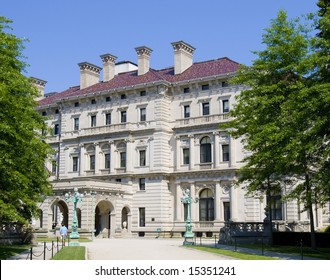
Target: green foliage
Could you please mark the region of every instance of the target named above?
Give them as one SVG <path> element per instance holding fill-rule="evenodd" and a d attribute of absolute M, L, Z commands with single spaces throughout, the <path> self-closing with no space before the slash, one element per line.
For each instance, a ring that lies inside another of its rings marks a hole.
<path fill-rule="evenodd" d="M 266 46 L 265 50 L 255 52 L 257 58 L 250 67 L 242 66 L 237 75 L 231 82 L 235 84 L 242 84 L 248 87 L 237 97 L 237 104 L 231 114 L 234 120 L 222 126 L 234 137 L 242 139 L 245 149 L 252 153 L 245 158 L 245 165 L 240 171 L 239 183 L 245 182 L 249 192 L 265 192 L 269 195 L 282 189 L 282 193 L 286 193 L 286 199 L 297 199 L 304 203 L 306 209 L 313 213 L 312 204 L 322 205 L 330 199 L 329 161 L 330 151 L 329 139 L 330 131 L 330 77 L 329 73 L 330 53 L 330 18 L 328 1 L 320 1 L 320 16 L 317 21 L 320 31 L 317 38 L 311 37 L 309 22 L 302 24 L 300 20 L 288 20 L 285 12 L 281 11 L 263 36 L 263 42 Z M 311 231 L 313 236 L 314 228 L 313 215 L 311 215 Z M 312 236 L 312 248 L 316 246 L 314 237 Z"/>
<path fill-rule="evenodd" d="M 38 92 L 29 79 L 22 74 L 27 66 L 22 57 L 23 44 L 23 40 L 12 34 L 5 32 L 11 29 L 9 25 L 11 21 L 3 17 L 0 17 L 0 123 L 0 220 L 4 223 L 14 222 L 23 223 L 30 221 L 31 217 L 36 214 L 37 208 L 37 202 L 41 201 L 42 197 L 50 192 L 50 186 L 48 182 L 48 173 L 45 167 L 45 161 L 49 156 L 52 151 L 49 146 L 44 140 L 40 132 L 46 128 L 43 117 L 38 114 L 35 109 L 37 105 L 35 100 L 38 96 Z"/>

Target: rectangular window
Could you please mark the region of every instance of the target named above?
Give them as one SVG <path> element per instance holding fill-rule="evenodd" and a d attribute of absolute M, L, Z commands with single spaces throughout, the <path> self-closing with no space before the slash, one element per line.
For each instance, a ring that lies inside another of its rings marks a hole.
<path fill-rule="evenodd" d="M 57 163 L 54 159 L 52 162 L 52 174 L 56 174 L 57 168 Z"/>
<path fill-rule="evenodd" d="M 189 118 L 190 116 L 190 106 L 188 105 L 184 105 L 184 118 Z"/>
<path fill-rule="evenodd" d="M 126 118 L 127 114 L 126 111 L 121 111 L 121 123 L 126 123 L 127 119 Z"/>
<path fill-rule="evenodd" d="M 202 86 L 202 90 L 204 91 L 205 90 L 209 90 L 209 84 L 205 84 L 203 85 Z"/>
<path fill-rule="evenodd" d="M 105 121 L 106 125 L 110 125 L 111 123 L 111 113 L 106 113 L 105 117 Z"/>
<path fill-rule="evenodd" d="M 229 221 L 231 219 L 230 208 L 230 202 L 223 202 L 223 209 L 224 221 Z"/>
<path fill-rule="evenodd" d="M 74 130 L 79 130 L 79 118 L 74 118 Z"/>
<path fill-rule="evenodd" d="M 190 152 L 189 148 L 183 148 L 183 164 L 189 164 L 190 162 Z"/>
<path fill-rule="evenodd" d="M 189 87 L 185 87 L 183 90 L 184 93 L 189 93 L 190 92 L 190 88 Z"/>
<path fill-rule="evenodd" d="M 109 96 L 108 95 L 105 99 L 106 102 L 110 102 L 111 101 L 111 97 Z"/>
<path fill-rule="evenodd" d="M 55 124 L 54 127 L 54 135 L 58 135 L 59 133 L 59 124 Z"/>
<path fill-rule="evenodd" d="M 91 104 L 96 104 L 96 100 L 94 99 L 92 99 L 91 102 Z"/>
<path fill-rule="evenodd" d="M 126 152 L 121 152 L 120 155 L 120 166 L 121 168 L 125 168 L 126 166 Z"/>
<path fill-rule="evenodd" d="M 140 150 L 139 153 L 140 166 L 146 166 L 146 151 L 144 150 Z"/>
<path fill-rule="evenodd" d="M 75 102 L 74 105 L 74 107 L 79 107 L 80 103 L 79 105 L 79 102 Z"/>
<path fill-rule="evenodd" d="M 222 107 L 223 113 L 228 113 L 229 111 L 229 100 L 222 100 Z"/>
<path fill-rule="evenodd" d="M 202 103 L 202 114 L 203 116 L 211 114 L 210 113 L 209 106 L 209 102 L 204 102 L 206 103 Z"/>
<path fill-rule="evenodd" d="M 111 154 L 108 153 L 104 154 L 104 161 L 105 159 L 104 165 L 105 169 L 109 169 L 110 167 L 110 155 Z"/>
<path fill-rule="evenodd" d="M 90 170 L 95 170 L 95 155 L 90 155 Z"/>
<path fill-rule="evenodd" d="M 141 227 L 145 227 L 145 208 L 139 208 L 139 226 Z"/>
<path fill-rule="evenodd" d="M 126 99 L 126 95 L 125 94 L 121 94 L 121 99 Z"/>
<path fill-rule="evenodd" d="M 78 157 L 74 156 L 76 157 L 72 157 L 72 170 L 73 172 L 77 172 L 78 170 Z"/>
<path fill-rule="evenodd" d="M 139 190 L 145 190 L 145 178 L 140 178 L 139 181 Z"/>
<path fill-rule="evenodd" d="M 91 118 L 91 127 L 95 127 L 96 125 L 96 115 L 92 115 Z"/>
<path fill-rule="evenodd" d="M 146 96 L 146 91 L 142 90 L 144 91 L 140 91 L 140 96 L 143 97 L 141 96 Z"/>
<path fill-rule="evenodd" d="M 146 108 L 140 108 L 140 121 L 146 121 Z"/>
<path fill-rule="evenodd" d="M 222 145 L 222 160 L 224 161 L 228 161 L 230 160 L 229 145 Z"/>

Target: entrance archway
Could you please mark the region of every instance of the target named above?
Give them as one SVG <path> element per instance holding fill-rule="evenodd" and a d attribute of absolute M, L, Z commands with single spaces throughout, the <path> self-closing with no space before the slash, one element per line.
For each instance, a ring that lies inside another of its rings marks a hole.
<path fill-rule="evenodd" d="M 51 228 L 54 229 L 57 227 L 59 227 L 63 222 L 68 228 L 68 207 L 66 203 L 62 200 L 56 200 L 52 203 L 51 208 L 51 214 L 52 212 L 51 221 Z"/>
<path fill-rule="evenodd" d="M 113 205 L 108 201 L 104 200 L 98 203 L 95 209 L 95 236 L 100 236 L 100 235 L 105 238 L 109 238 L 110 236 L 112 226 L 111 214 L 114 210 L 114 209 Z"/>

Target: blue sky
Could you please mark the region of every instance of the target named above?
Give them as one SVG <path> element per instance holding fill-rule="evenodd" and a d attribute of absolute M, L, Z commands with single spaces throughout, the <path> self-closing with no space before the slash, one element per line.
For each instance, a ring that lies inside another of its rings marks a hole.
<path fill-rule="evenodd" d="M 110 53 L 118 57 L 117 61 L 129 60 L 137 64 L 137 58 L 135 47 L 146 46 L 152 49 L 150 64 L 152 68 L 157 69 L 173 66 L 173 49 L 170 42 L 183 40 L 196 48 L 194 55 L 195 62 L 224 57 L 228 57 L 240 63 L 250 65 L 255 56 L 250 51 L 264 49 L 261 40 L 265 28 L 269 27 L 271 19 L 275 18 L 279 9 L 285 9 L 290 19 L 306 13 L 317 11 L 316 0 L 206 0 L 202 1 L 194 0 L 168 0 L 164 1 L 148 0 L 60 0 L 53 1 L 37 0 L 2 0 L 0 4 L 0 15 L 13 20 L 13 32 L 16 36 L 27 39 L 24 54 L 29 65 L 26 75 L 36 77 L 47 81 L 45 92 L 61 91 L 79 84 L 79 70 L 78 63 L 85 61 L 102 66 L 100 55 Z"/>

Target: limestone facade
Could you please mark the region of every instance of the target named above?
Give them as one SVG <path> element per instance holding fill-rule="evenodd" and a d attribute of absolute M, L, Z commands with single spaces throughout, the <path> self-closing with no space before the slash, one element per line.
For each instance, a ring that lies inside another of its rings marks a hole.
<path fill-rule="evenodd" d="M 40 219 L 34 222 L 34 226 L 45 232 L 53 232 L 63 222 L 71 228 L 73 216 L 73 204 L 65 200 L 65 193 L 72 193 L 75 187 L 85 196 L 77 206 L 79 232 L 84 235 L 94 237 L 154 236 L 160 233 L 166 235 L 181 235 L 185 230 L 186 206 L 180 201 L 185 190 L 190 189 L 191 195 L 199 200 L 191 205 L 192 230 L 207 235 L 218 234 L 225 221 L 250 222 L 261 222 L 265 217 L 265 196 L 248 197 L 243 187 L 234 187 L 233 182 L 246 154 L 240 141 L 232 138 L 220 125 L 229 119 L 228 114 L 243 86 L 231 85 L 227 82 L 235 73 L 240 65 L 226 58 L 196 63 L 192 62 L 193 47 L 182 41 L 172 44 L 175 52 L 174 67 L 160 70 L 149 69 L 151 49 L 144 47 L 136 48 L 138 56 L 138 66 L 131 63 L 126 67 L 131 71 L 118 73 L 114 66 L 116 57 L 109 54 L 102 56 L 105 81 L 99 82 L 100 67 L 85 62 L 79 64 L 81 75 L 80 85 L 45 97 L 39 103 L 38 111 L 48 117 L 48 123 L 53 132 L 48 140 L 56 152 L 52 160 L 47 163 L 54 194 L 40 204 Z M 295 202 L 287 203 L 282 202 L 277 205 L 277 222 L 285 226 L 294 221 L 300 225 L 308 224 L 308 215 Z M 316 211 L 318 228 L 329 223 L 329 206 Z M 183 58 L 178 57 L 184 51 Z M 124 63 L 118 63 L 122 68 Z"/>

